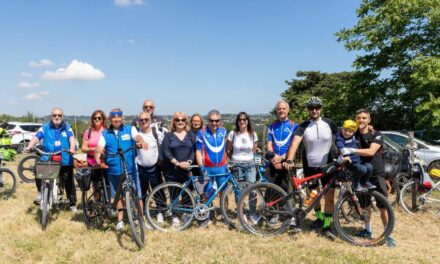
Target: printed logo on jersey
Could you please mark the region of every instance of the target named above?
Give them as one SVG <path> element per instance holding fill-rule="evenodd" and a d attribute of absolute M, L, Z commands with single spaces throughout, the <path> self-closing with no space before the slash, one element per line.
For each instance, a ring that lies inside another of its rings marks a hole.
<path fill-rule="evenodd" d="M 130 135 L 126 134 L 125 134 L 121 136 L 121 139 L 125 141 L 128 140 L 130 140 Z"/>

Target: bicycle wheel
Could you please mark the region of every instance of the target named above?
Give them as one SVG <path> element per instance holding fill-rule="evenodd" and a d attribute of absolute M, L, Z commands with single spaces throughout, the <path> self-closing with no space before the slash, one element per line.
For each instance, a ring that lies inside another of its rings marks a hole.
<path fill-rule="evenodd" d="M 83 191 L 82 194 L 82 202 L 84 221 L 87 227 L 90 228 L 94 228 L 98 229 L 102 227 L 104 223 L 104 216 L 105 212 L 104 211 L 103 204 L 99 201 L 95 201 L 95 192 L 88 190 L 90 191 Z"/>
<path fill-rule="evenodd" d="M 25 156 L 19 163 L 17 167 L 18 176 L 19 176 L 22 181 L 27 183 L 31 183 L 35 182 L 35 172 L 36 174 L 35 167 L 35 163 L 41 158 L 37 155 L 32 154 L 32 155 Z"/>
<path fill-rule="evenodd" d="M 221 207 L 221 211 L 225 222 L 232 228 L 239 228 L 240 224 L 238 217 L 238 204 L 241 194 L 250 184 L 249 182 L 237 182 L 237 189 L 231 183 L 222 194 L 220 203 Z"/>
<path fill-rule="evenodd" d="M 393 209 L 385 196 L 376 191 L 372 191 L 372 192 L 360 193 L 355 196 L 348 193 L 344 194 L 342 198 L 337 201 L 334 211 L 333 222 L 336 231 L 345 242 L 359 246 L 367 246 L 365 247 L 375 246 L 383 244 L 393 231 L 395 221 Z M 365 227 L 370 222 L 372 233 L 367 235 L 364 231 Z M 349 211 L 349 217 L 342 217 L 339 213 Z"/>
<path fill-rule="evenodd" d="M 48 221 L 49 209 L 49 202 L 50 196 L 49 198 L 50 192 L 49 193 L 50 185 L 49 183 L 44 183 L 42 187 L 41 206 L 40 204 L 41 216 L 41 224 L 43 232 L 46 229 Z"/>
<path fill-rule="evenodd" d="M 6 168 L 1 168 L 0 171 L 0 199 L 7 199 L 11 197 L 14 193 L 16 189 L 17 182 L 15 174 L 10 170 Z"/>
<path fill-rule="evenodd" d="M 398 185 L 400 190 L 402 189 L 404 185 L 411 181 L 411 177 L 408 173 L 404 172 L 400 173 L 398 173 L 394 178 Z"/>
<path fill-rule="evenodd" d="M 132 237 L 139 249 L 144 248 L 144 240 L 145 236 L 143 216 L 136 190 L 132 187 L 128 187 L 125 191 L 125 200 L 127 215 L 129 222 L 130 228 L 132 233 Z"/>
<path fill-rule="evenodd" d="M 388 193 L 387 197 L 392 207 L 394 207 L 398 205 L 400 197 L 399 198 L 400 192 L 400 190 L 398 182 L 397 183 L 396 178 L 386 179 L 387 183 L 387 193 Z"/>
<path fill-rule="evenodd" d="M 148 222 L 157 230 L 166 231 L 171 229 L 180 230 L 184 230 L 190 225 L 194 215 L 194 210 L 196 206 L 195 199 L 190 190 L 177 183 L 163 183 L 155 188 L 148 196 L 146 200 L 146 214 Z"/>
<path fill-rule="evenodd" d="M 292 217 L 291 206 L 287 199 L 282 199 L 287 196 L 286 192 L 281 188 L 274 184 L 266 182 L 260 182 L 251 185 L 243 191 L 239 201 L 238 213 L 240 222 L 244 229 L 253 234 L 264 236 L 267 235 L 276 235 L 285 232 L 289 225 Z"/>
<path fill-rule="evenodd" d="M 411 214 L 422 213 L 430 211 L 436 213 L 440 212 L 440 189 L 439 184 L 435 185 L 432 189 L 428 190 L 418 181 L 413 181 L 406 184 L 402 189 L 400 194 L 400 198 L 401 204 L 405 211 Z"/>

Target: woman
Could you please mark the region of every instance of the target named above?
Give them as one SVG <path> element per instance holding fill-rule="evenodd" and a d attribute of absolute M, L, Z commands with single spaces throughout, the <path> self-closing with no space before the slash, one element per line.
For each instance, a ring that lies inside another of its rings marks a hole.
<path fill-rule="evenodd" d="M 193 133 L 188 130 L 188 120 L 186 114 L 182 112 L 176 112 L 173 116 L 170 129 L 170 132 L 166 133 L 161 145 L 162 161 L 162 169 L 166 182 L 172 182 L 185 183 L 188 179 L 189 173 L 187 169 L 195 160 L 195 153 L 194 149 L 195 145 L 195 137 Z M 180 223 L 179 217 L 173 214 L 172 219 L 172 226 L 178 226 Z M 170 190 L 170 193 L 178 194 L 176 192 Z"/>
<path fill-rule="evenodd" d="M 196 113 L 192 115 L 190 121 L 190 129 L 196 136 L 197 134 L 197 132 L 202 128 L 204 124 L 202 116 L 198 113 Z"/>
<path fill-rule="evenodd" d="M 254 164 L 254 155 L 256 151 L 258 137 L 256 133 L 253 129 L 248 114 L 244 112 L 240 112 L 236 118 L 235 125 L 235 129 L 231 131 L 228 135 L 227 141 L 226 148 L 228 155 L 231 159 L 236 165 L 237 169 L 237 175 L 235 175 L 239 180 L 243 180 L 252 183 L 256 182 L 256 168 Z"/>

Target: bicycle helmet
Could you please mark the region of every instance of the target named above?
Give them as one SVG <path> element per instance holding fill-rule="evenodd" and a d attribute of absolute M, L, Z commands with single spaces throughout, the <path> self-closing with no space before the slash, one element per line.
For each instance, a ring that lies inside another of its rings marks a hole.
<path fill-rule="evenodd" d="M 317 97 L 311 97 L 307 102 L 307 106 L 308 108 L 312 106 L 317 106 L 322 107 L 323 105 L 322 100 Z"/>

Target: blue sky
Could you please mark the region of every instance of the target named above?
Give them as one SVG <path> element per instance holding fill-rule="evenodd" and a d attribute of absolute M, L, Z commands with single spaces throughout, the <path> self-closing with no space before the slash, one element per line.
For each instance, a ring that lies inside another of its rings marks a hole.
<path fill-rule="evenodd" d="M 56 106 L 62 107 L 67 115 L 87 115 L 97 108 L 107 112 L 114 107 L 120 107 L 128 114 L 138 114 L 144 98 L 152 98 L 156 102 L 158 114 L 171 114 L 176 111 L 205 113 L 214 108 L 226 113 L 245 111 L 252 114 L 269 112 L 287 86 L 284 82 L 293 78 L 298 70 L 318 70 L 326 72 L 351 71 L 355 54 L 347 52 L 341 43 L 337 43 L 334 33 L 343 28 L 353 26 L 357 21 L 355 11 L 361 1 L 346 0 L 332 1 L 280 0 L 274 1 L 252 0 L 218 1 L 210 0 L 109 0 L 33 1 L 15 0 L 0 2 L 0 52 L 1 56 L 0 71 L 0 113 L 20 116 L 30 111 L 39 116 L 49 114 L 51 109 Z"/>

